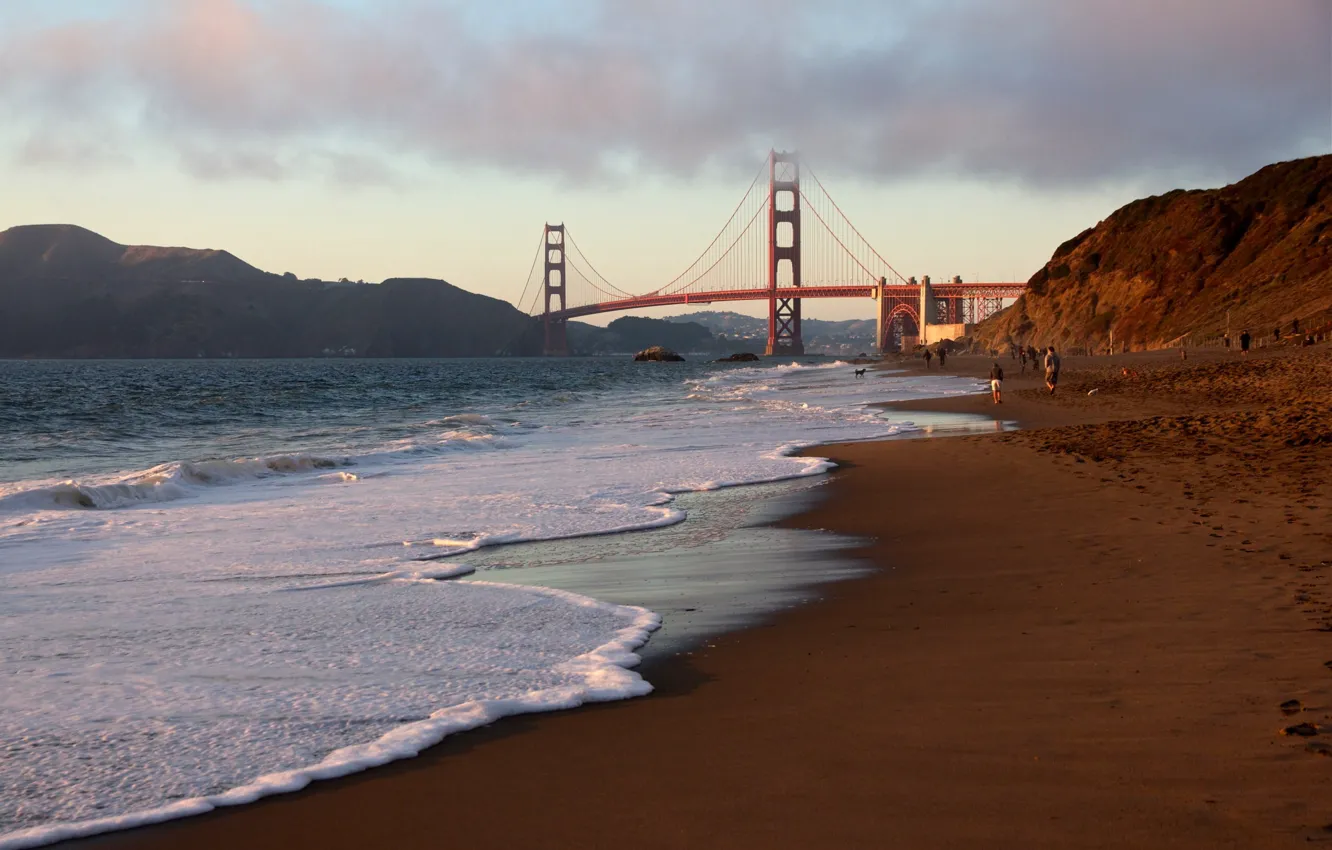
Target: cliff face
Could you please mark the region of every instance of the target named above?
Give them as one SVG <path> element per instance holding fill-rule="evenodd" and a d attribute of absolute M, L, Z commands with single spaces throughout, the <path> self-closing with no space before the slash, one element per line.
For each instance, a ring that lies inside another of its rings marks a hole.
<path fill-rule="evenodd" d="M 539 353 L 539 337 L 530 332 L 532 321 L 507 302 L 467 292 L 440 280 L 395 279 L 379 284 L 328 283 L 266 273 L 224 251 L 120 245 L 79 227 L 54 225 L 19 227 L 0 233 L 0 357 L 304 357 L 332 353 L 379 357 L 489 356 L 498 353 Z"/>
<path fill-rule="evenodd" d="M 1089 344 L 1103 348 L 1110 336 L 1135 348 L 1161 346 L 1189 333 L 1196 342 L 1225 331 L 1228 310 L 1233 334 L 1246 326 L 1267 333 L 1279 324 L 1285 330 L 1293 319 L 1308 320 L 1332 310 L 1332 155 L 1274 164 L 1229 187 L 1213 190 L 1176 191 L 1130 203 L 1096 226 L 1061 245 L 1048 263 L 1029 280 L 1029 292 L 1009 308 L 981 325 L 976 334 L 989 347 L 1002 347 L 1009 342 L 1051 343 L 1075 348 Z"/>

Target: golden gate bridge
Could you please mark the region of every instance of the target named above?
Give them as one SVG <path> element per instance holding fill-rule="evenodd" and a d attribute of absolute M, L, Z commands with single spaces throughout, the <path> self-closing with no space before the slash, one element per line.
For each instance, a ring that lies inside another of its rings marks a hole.
<path fill-rule="evenodd" d="M 545 355 L 568 355 L 567 322 L 577 317 L 653 307 L 767 300 L 769 326 L 765 354 L 804 354 L 800 301 L 809 298 L 868 298 L 878 302 L 877 349 L 891 351 L 913 337 L 928 342 L 927 325 L 962 325 L 977 322 L 1002 308 L 1004 300 L 1019 297 L 1026 287 L 1019 283 L 964 283 L 959 277 L 943 284 L 903 277 L 877 252 L 841 210 L 816 175 L 794 153 L 772 151 L 717 236 L 686 269 L 655 290 L 641 294 L 628 293 L 605 278 L 578 247 L 566 224 L 546 224 L 519 306 L 542 322 Z"/>

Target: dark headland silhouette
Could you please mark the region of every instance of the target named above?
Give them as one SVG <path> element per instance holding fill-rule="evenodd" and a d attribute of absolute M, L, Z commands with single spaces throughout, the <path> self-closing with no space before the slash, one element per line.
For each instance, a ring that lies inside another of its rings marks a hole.
<path fill-rule="evenodd" d="M 121 245 L 88 230 L 72 225 L 17 226 L 0 234 L 0 357 L 299 357 L 329 354 L 388 357 L 493 355 L 509 347 L 523 353 L 530 320 L 506 301 L 466 292 L 439 279 L 394 279 L 375 284 L 304 280 L 263 272 L 225 251 Z"/>
<path fill-rule="evenodd" d="M 1278 325 L 1289 331 L 1291 320 L 1321 316 L 1332 310 L 1332 155 L 1275 163 L 1230 186 L 1212 190 L 1178 190 L 1130 203 L 1058 248 L 1049 262 L 1030 279 L 1028 292 L 1011 307 L 979 326 L 978 337 L 989 349 L 1033 339 L 1079 347 L 1088 343 L 1103 351 L 1112 331 L 1116 346 L 1159 347 L 1191 332 L 1195 344 L 1225 331 L 1228 313 L 1233 335 L 1248 325 L 1268 335 Z"/>

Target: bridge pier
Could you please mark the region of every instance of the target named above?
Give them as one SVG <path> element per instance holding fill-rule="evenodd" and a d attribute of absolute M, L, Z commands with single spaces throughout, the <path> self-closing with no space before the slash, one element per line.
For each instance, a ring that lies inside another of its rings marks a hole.
<path fill-rule="evenodd" d="M 566 307 L 565 242 L 565 226 L 546 224 L 544 239 L 545 267 L 543 284 L 545 310 L 543 316 L 544 344 L 543 353 L 547 356 L 568 356 L 569 352 L 567 337 L 567 319 L 560 317 L 552 317 L 552 302 L 559 300 L 558 310 L 562 312 Z"/>
<path fill-rule="evenodd" d="M 770 153 L 769 220 L 768 236 L 769 250 L 768 278 L 769 302 L 769 331 L 765 354 L 770 355 L 804 355 L 801 327 L 801 302 L 799 297 L 778 297 L 779 281 L 789 268 L 789 287 L 801 287 L 801 223 L 800 170 L 798 156 L 795 152 L 778 152 L 774 150 Z"/>

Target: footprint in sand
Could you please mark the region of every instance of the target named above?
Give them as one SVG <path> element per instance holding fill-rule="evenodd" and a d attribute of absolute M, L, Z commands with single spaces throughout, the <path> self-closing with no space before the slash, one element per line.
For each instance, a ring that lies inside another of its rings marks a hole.
<path fill-rule="evenodd" d="M 1283 728 L 1281 734 L 1287 736 L 1310 737 L 1316 736 L 1320 733 L 1320 729 L 1315 725 L 1307 722 Z"/>

